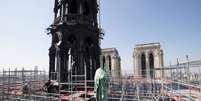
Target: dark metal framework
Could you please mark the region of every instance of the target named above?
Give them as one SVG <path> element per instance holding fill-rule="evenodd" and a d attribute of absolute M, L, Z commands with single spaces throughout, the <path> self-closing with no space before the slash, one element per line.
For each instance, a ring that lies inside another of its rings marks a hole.
<path fill-rule="evenodd" d="M 48 28 L 49 33 L 52 35 L 52 42 L 51 46 L 49 50 L 49 77 L 50 79 L 54 77 L 53 72 L 60 71 L 60 79 L 59 77 L 60 82 L 67 82 L 71 79 L 68 79 L 70 75 L 69 70 L 71 70 L 73 75 L 79 75 L 84 74 L 84 66 L 86 66 L 87 74 L 87 80 L 93 80 L 94 78 L 95 72 L 96 70 L 100 65 L 99 59 L 100 55 L 100 31 L 98 27 L 97 15 L 98 11 L 98 7 L 97 0 L 55 0 L 54 15 L 54 21 L 52 25 Z M 72 64 L 72 68 L 69 67 L 69 60 L 71 60 L 70 64 Z M 71 55 L 70 58 L 72 59 L 69 59 L 69 55 Z"/>

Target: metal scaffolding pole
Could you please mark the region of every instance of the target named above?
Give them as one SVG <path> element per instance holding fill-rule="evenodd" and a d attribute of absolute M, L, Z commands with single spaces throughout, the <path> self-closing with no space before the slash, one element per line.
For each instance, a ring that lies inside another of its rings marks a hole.
<path fill-rule="evenodd" d="M 190 75 L 190 63 L 188 55 L 186 55 L 187 65 L 187 78 L 188 82 L 186 82 L 190 85 L 191 84 Z M 192 101 L 191 96 L 191 86 L 189 86 L 189 101 Z"/>

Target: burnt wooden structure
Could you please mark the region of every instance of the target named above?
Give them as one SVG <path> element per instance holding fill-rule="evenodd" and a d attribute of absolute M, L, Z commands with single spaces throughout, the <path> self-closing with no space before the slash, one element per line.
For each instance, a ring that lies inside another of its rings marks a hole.
<path fill-rule="evenodd" d="M 100 65 L 99 59 L 100 55 L 100 30 L 98 26 L 97 16 L 98 11 L 98 7 L 97 0 L 55 0 L 54 15 L 54 20 L 53 24 L 49 26 L 48 30 L 49 32 L 52 36 L 52 42 L 51 46 L 49 50 L 49 76 L 50 80 L 55 75 L 54 73 L 60 70 L 60 79 L 59 77 L 60 82 L 69 82 L 69 76 L 72 75 L 80 75 L 84 74 L 84 66 L 86 66 L 86 70 L 87 80 L 93 80 L 94 78 L 95 72 L 96 70 Z M 73 66 L 70 68 L 69 62 Z M 69 59 L 69 55 L 71 55 L 70 58 L 72 59 Z M 71 60 L 71 62 L 68 61 Z"/>

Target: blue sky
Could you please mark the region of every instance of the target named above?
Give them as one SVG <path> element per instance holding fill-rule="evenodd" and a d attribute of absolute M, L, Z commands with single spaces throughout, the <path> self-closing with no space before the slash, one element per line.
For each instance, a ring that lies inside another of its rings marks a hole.
<path fill-rule="evenodd" d="M 185 62 L 185 55 L 188 54 L 192 60 L 201 59 L 201 12 L 201 0 L 101 0 L 101 25 L 105 32 L 104 40 L 102 40 L 102 48 L 115 47 L 118 49 L 122 60 L 122 69 L 127 71 L 132 70 L 133 63 L 132 62 L 132 52 L 135 45 L 139 43 L 160 42 L 163 50 L 164 50 L 164 58 L 166 66 L 170 63 L 175 64 L 178 57 L 181 62 Z M 48 69 L 48 49 L 50 45 L 51 40 L 51 36 L 46 35 L 45 30 L 53 21 L 53 10 L 54 0 L 12 0 L 14 1 L 6 0 L 0 0 L 0 27 L 1 31 L 0 44 L 0 69 L 5 68 L 12 67 L 32 67 L 36 65 L 44 69 Z"/>

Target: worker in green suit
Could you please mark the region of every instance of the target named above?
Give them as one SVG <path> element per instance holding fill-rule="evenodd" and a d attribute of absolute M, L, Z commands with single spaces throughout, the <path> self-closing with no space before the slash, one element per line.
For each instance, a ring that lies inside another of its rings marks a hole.
<path fill-rule="evenodd" d="M 107 94 L 108 94 L 109 83 L 110 79 L 109 74 L 106 69 L 105 60 L 105 58 L 101 57 L 102 58 L 100 59 L 104 61 L 101 61 L 101 66 L 96 71 L 95 76 L 94 80 L 95 78 L 94 87 L 95 85 L 94 89 L 96 100 L 97 101 L 107 101 L 107 96 L 108 98 Z"/>

